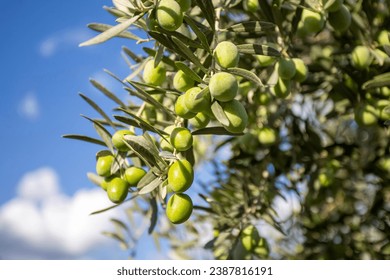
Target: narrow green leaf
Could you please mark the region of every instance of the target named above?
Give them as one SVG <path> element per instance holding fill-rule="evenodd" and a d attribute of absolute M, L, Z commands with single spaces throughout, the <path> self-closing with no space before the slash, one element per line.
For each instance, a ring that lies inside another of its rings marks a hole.
<path fill-rule="evenodd" d="M 390 86 L 390 72 L 386 72 L 388 73 L 381 74 L 376 76 L 372 79 L 368 81 L 363 84 L 362 88 L 366 90 L 369 89 L 386 86 Z"/>
<path fill-rule="evenodd" d="M 141 145 L 138 143 L 138 139 L 130 139 L 126 138 L 128 137 L 127 135 L 123 138 L 125 139 L 125 143 L 135 154 L 151 168 L 154 166 L 158 166 L 156 159 L 153 155 L 152 153 L 151 153 Z M 136 137 L 143 137 L 141 136 L 133 136 Z"/>
<path fill-rule="evenodd" d="M 212 103 L 211 109 L 213 113 L 216 118 L 222 125 L 227 126 L 229 125 L 229 121 L 224 112 L 223 109 L 217 101 L 216 101 Z"/>
<path fill-rule="evenodd" d="M 123 52 L 131 58 L 134 62 L 139 63 L 143 61 L 143 59 L 138 56 L 129 49 L 127 47 L 123 46 L 122 49 Z"/>
<path fill-rule="evenodd" d="M 248 80 L 253 82 L 259 86 L 263 86 L 263 84 L 259 77 L 254 73 L 248 70 L 240 68 L 228 68 L 227 71 L 235 75 L 240 76 Z"/>
<path fill-rule="evenodd" d="M 103 9 L 110 13 L 112 15 L 118 18 L 127 16 L 127 14 L 122 11 L 118 10 L 118 9 L 106 6 L 103 6 Z"/>
<path fill-rule="evenodd" d="M 162 131 L 149 124 L 141 118 L 132 112 L 128 110 L 123 108 L 119 108 L 119 110 L 124 112 L 134 118 L 137 123 L 137 125 L 132 125 L 140 128 L 142 128 L 141 129 L 157 133 L 158 134 L 163 137 L 165 137 L 162 135 L 166 134 Z M 124 122 L 128 122 L 130 119 L 124 117 L 118 116 L 113 116 L 118 120 Z M 131 123 L 127 123 L 129 124 L 131 125 Z"/>
<path fill-rule="evenodd" d="M 98 139 L 82 135 L 70 134 L 65 134 L 67 135 L 62 135 L 63 138 L 78 140 L 90 143 L 96 144 L 106 147 L 108 146 L 102 141 Z"/>
<path fill-rule="evenodd" d="M 109 29 L 113 28 L 113 26 L 111 25 L 99 23 L 91 23 L 87 25 L 87 27 L 95 31 L 102 32 L 104 32 Z M 119 37 L 129 39 L 137 40 L 141 40 L 143 39 L 134 34 L 128 31 L 122 31 L 122 32 L 116 35 L 116 37 Z"/>
<path fill-rule="evenodd" d="M 243 133 L 235 134 L 237 133 L 232 133 L 228 131 L 223 127 L 219 127 L 208 127 L 196 130 L 192 132 L 192 135 L 207 135 L 209 134 L 214 135 L 243 135 Z"/>
<path fill-rule="evenodd" d="M 275 26 L 276 25 L 270 22 L 258 21 L 247 21 L 249 22 L 244 22 L 236 24 L 226 29 L 227 31 L 231 31 L 239 33 L 244 32 L 252 33 L 256 33 L 265 31 L 269 31 L 274 30 Z"/>
<path fill-rule="evenodd" d="M 79 47 L 92 45 L 102 43 L 116 36 L 124 31 L 128 28 L 135 22 L 139 19 L 145 14 L 143 13 L 126 20 L 126 21 L 119 24 L 92 38 L 84 42 L 79 45 Z"/>
<path fill-rule="evenodd" d="M 157 178 L 158 177 L 154 174 L 159 170 L 156 168 L 152 168 L 146 173 L 138 183 L 137 186 L 138 189 L 140 189 L 144 187 L 149 184 Z"/>
<path fill-rule="evenodd" d="M 81 116 L 92 122 L 93 122 L 95 130 L 96 130 L 98 134 L 101 138 L 112 153 L 114 153 L 114 150 L 113 145 L 111 141 L 112 136 L 111 135 L 99 122 L 83 115 Z"/>
<path fill-rule="evenodd" d="M 182 34 L 176 31 L 168 31 L 163 29 L 159 27 L 155 28 L 161 33 L 163 33 L 170 38 L 175 37 L 179 40 L 183 42 L 187 47 L 198 48 L 203 48 L 203 47 L 200 41 L 193 40 Z"/>
<path fill-rule="evenodd" d="M 114 124 L 113 124 L 111 120 L 108 116 L 96 103 L 86 96 L 81 93 L 78 94 L 93 108 L 107 121 L 114 130 L 116 130 L 116 128 Z"/>
<path fill-rule="evenodd" d="M 104 180 L 104 178 L 94 173 L 88 172 L 87 175 L 88 179 L 94 184 L 95 184 L 95 185 L 100 187 L 102 183 Z"/>
<path fill-rule="evenodd" d="M 197 100 L 202 99 L 204 95 L 209 93 L 210 91 L 208 86 L 207 86 L 204 88 L 195 96 L 195 100 Z"/>
<path fill-rule="evenodd" d="M 156 166 L 157 161 L 159 161 L 164 164 L 166 165 L 165 161 L 159 156 L 159 151 L 155 145 L 148 140 L 143 136 L 126 135 L 124 138 L 127 144 L 129 144 L 137 153 L 141 154 L 144 158 L 148 159 L 150 163 L 153 163 L 152 166 Z"/>
<path fill-rule="evenodd" d="M 154 67 L 156 68 L 161 61 L 164 53 L 164 46 L 160 45 L 159 44 L 158 49 L 155 56 L 154 57 Z"/>
<path fill-rule="evenodd" d="M 111 232 L 104 232 L 106 231 L 102 232 L 102 234 L 106 236 L 114 239 L 118 241 L 118 243 L 119 241 L 121 246 L 124 250 L 128 250 L 129 249 L 129 245 L 127 244 L 126 240 L 123 239 L 119 234 Z"/>
<path fill-rule="evenodd" d="M 110 221 L 114 223 L 116 225 L 124 230 L 124 231 L 129 232 L 129 229 L 125 223 L 117 219 L 113 218 L 111 218 Z"/>
<path fill-rule="evenodd" d="M 152 211 L 150 221 L 150 225 L 148 229 L 148 233 L 151 234 L 153 231 L 157 223 L 158 213 L 158 207 L 157 202 L 155 197 L 151 199 L 150 200 L 151 209 Z"/>
<path fill-rule="evenodd" d="M 131 81 L 128 81 L 137 91 L 140 94 L 136 94 L 135 92 L 128 88 L 126 88 L 126 90 L 138 97 L 144 101 L 163 111 L 167 114 L 172 118 L 174 119 L 175 117 L 173 113 L 169 110 L 162 104 L 155 99 L 143 89 L 135 83 Z"/>
<path fill-rule="evenodd" d="M 182 42 L 178 39 L 174 37 L 172 37 L 172 40 L 187 57 L 187 58 L 203 71 L 205 73 L 207 73 L 208 72 L 206 68 L 204 67 L 200 61 L 188 47 Z"/>
<path fill-rule="evenodd" d="M 215 29 L 215 9 L 213 5 L 212 0 L 195 0 L 202 12 L 205 18 L 214 32 Z"/>
<path fill-rule="evenodd" d="M 136 194 L 135 195 L 127 199 L 121 203 L 120 204 L 116 204 L 106 208 L 96 211 L 95 211 L 89 214 L 92 215 L 99 214 L 115 208 L 126 202 L 130 201 L 134 199 L 140 195 Z"/>
<path fill-rule="evenodd" d="M 90 83 L 96 88 L 100 91 L 107 97 L 119 105 L 125 107 L 125 105 L 115 94 L 111 92 L 101 84 L 95 80 L 94 79 L 90 79 Z"/>
<path fill-rule="evenodd" d="M 237 45 L 238 50 L 240 53 L 251 54 L 268 55 L 266 56 L 280 57 L 280 52 L 275 49 L 271 47 L 265 45 L 255 44 L 240 44 L 242 45 Z"/>
<path fill-rule="evenodd" d="M 212 52 L 206 36 L 205 35 L 198 27 L 192 18 L 187 15 L 185 15 L 184 18 L 187 23 L 195 33 L 197 37 L 200 41 L 204 49 L 211 54 Z"/>
<path fill-rule="evenodd" d="M 194 80 L 200 83 L 203 82 L 203 81 L 199 75 L 185 64 L 185 63 L 178 61 L 179 62 L 175 62 L 176 67 L 180 70 L 181 70 L 186 74 L 192 78 Z"/>
<path fill-rule="evenodd" d="M 138 193 L 140 195 L 148 194 L 149 193 L 156 189 L 162 182 L 160 179 L 161 178 L 157 178 L 145 186 L 140 189 Z"/>

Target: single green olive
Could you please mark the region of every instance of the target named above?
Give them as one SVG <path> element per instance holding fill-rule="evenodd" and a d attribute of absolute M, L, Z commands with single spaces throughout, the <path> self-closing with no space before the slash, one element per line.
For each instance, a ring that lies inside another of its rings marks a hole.
<path fill-rule="evenodd" d="M 193 204 L 191 198 L 187 195 L 183 193 L 176 193 L 178 194 L 173 194 L 170 198 L 167 203 L 166 212 L 166 214 L 169 220 L 174 224 L 179 224 L 183 223 L 188 220 L 192 213 L 193 208 Z"/>
<path fill-rule="evenodd" d="M 113 177 L 107 184 L 107 194 L 109 198 L 112 202 L 117 204 L 123 202 L 127 196 L 128 192 L 128 183 L 124 180 L 118 177 Z"/>
<path fill-rule="evenodd" d="M 167 126 L 164 130 L 168 135 L 164 135 L 165 137 L 165 139 L 161 137 L 160 144 L 161 149 L 165 151 L 173 152 L 174 151 L 174 147 L 171 145 L 170 140 L 170 136 L 173 130 L 176 126 L 174 125 L 169 125 L 171 126 Z"/>
<path fill-rule="evenodd" d="M 101 176 L 106 177 L 111 175 L 111 167 L 114 161 L 115 161 L 115 157 L 111 154 L 105 154 L 107 155 L 99 156 L 96 163 L 96 171 L 99 176 Z"/>
<path fill-rule="evenodd" d="M 290 80 L 287 80 L 279 78 L 277 83 L 276 84 L 271 90 L 272 93 L 276 96 L 283 99 L 289 96 L 290 92 L 291 83 Z"/>
<path fill-rule="evenodd" d="M 238 101 L 234 99 L 228 102 L 221 102 L 220 104 L 229 122 L 228 126 L 224 126 L 226 130 L 232 133 L 242 133 L 246 127 L 248 123 L 248 116 L 244 106 Z"/>
<path fill-rule="evenodd" d="M 351 54 L 352 64 L 356 69 L 363 70 L 369 68 L 369 67 L 373 60 L 373 56 L 369 48 L 365 46 L 356 46 L 352 52 Z"/>
<path fill-rule="evenodd" d="M 170 31 L 174 31 L 180 27 L 182 25 L 183 21 L 183 16 L 184 16 L 180 6 L 179 3 L 174 0 L 160 0 L 157 6 L 156 15 L 157 20 L 160 26 L 164 29 Z"/>
<path fill-rule="evenodd" d="M 184 95 L 184 102 L 186 107 L 192 112 L 198 113 L 199 112 L 203 112 L 210 108 L 211 104 L 211 99 L 209 90 L 203 91 L 202 95 L 200 97 L 199 94 L 202 90 L 201 88 L 197 87 L 193 87 L 186 91 Z"/>
<path fill-rule="evenodd" d="M 179 70 L 175 75 L 173 81 L 173 85 L 175 89 L 181 92 L 184 92 L 188 90 L 194 86 L 195 81 L 189 76 L 181 70 Z"/>
<path fill-rule="evenodd" d="M 196 113 L 189 110 L 185 104 L 185 97 L 184 95 L 180 95 L 176 100 L 174 108 L 176 115 L 185 119 L 189 119 L 195 117 Z"/>
<path fill-rule="evenodd" d="M 294 80 L 301 83 L 302 82 L 306 80 L 308 73 L 307 67 L 306 66 L 302 59 L 298 58 L 293 58 L 293 61 L 295 65 L 296 72 L 294 76 L 293 77 Z"/>
<path fill-rule="evenodd" d="M 124 178 L 130 186 L 137 186 L 137 185 L 141 179 L 145 176 L 146 172 L 145 170 L 139 167 L 133 166 L 131 166 L 125 170 Z"/>
<path fill-rule="evenodd" d="M 135 134 L 131 131 L 127 130 L 117 130 L 112 137 L 112 142 L 115 148 L 119 150 L 124 152 L 129 150 L 129 147 L 125 144 L 124 140 L 124 136 L 127 135 L 133 135 Z"/>
<path fill-rule="evenodd" d="M 377 124 L 378 113 L 376 109 L 372 106 L 367 104 L 363 104 L 358 106 L 355 110 L 355 120 L 359 126 L 371 126 Z"/>
<path fill-rule="evenodd" d="M 340 9 L 334 12 L 329 13 L 328 20 L 329 24 L 332 26 L 335 31 L 344 32 L 349 29 L 352 20 L 351 13 L 348 8 L 344 5 L 343 6 L 342 4 Z"/>
<path fill-rule="evenodd" d="M 266 145 L 272 145 L 276 142 L 277 136 L 277 132 L 273 128 L 267 127 L 262 127 L 258 132 L 258 139 L 261 144 Z"/>
<path fill-rule="evenodd" d="M 226 68 L 236 67 L 238 65 L 239 59 L 239 54 L 238 49 L 236 45 L 229 41 L 224 41 L 219 43 L 216 47 L 214 51 L 214 56 L 216 60 L 216 61 L 221 67 Z"/>
<path fill-rule="evenodd" d="M 155 68 L 154 64 L 154 60 L 149 60 L 145 65 L 143 72 L 143 78 L 145 82 L 145 83 L 150 84 L 154 86 L 159 86 L 163 84 L 166 78 L 166 71 L 165 67 L 161 61 Z"/>
<path fill-rule="evenodd" d="M 172 130 L 170 137 L 170 142 L 173 147 L 178 151 L 185 151 L 191 148 L 193 143 L 193 138 L 191 132 L 187 129 L 183 127 L 177 127 Z"/>
<path fill-rule="evenodd" d="M 168 174 L 168 184 L 173 191 L 176 192 L 184 192 L 192 185 L 194 178 L 194 173 L 193 168 L 191 164 L 188 160 L 177 160 L 169 167 Z"/>
<path fill-rule="evenodd" d="M 209 87 L 210 93 L 212 97 L 219 101 L 224 102 L 230 101 L 234 99 L 234 98 L 237 94 L 238 90 L 238 83 L 236 78 L 232 74 L 225 72 L 220 72 L 215 74 L 210 78 Z"/>
<path fill-rule="evenodd" d="M 293 60 L 289 58 L 280 58 L 279 62 L 278 63 L 278 73 L 280 78 L 288 80 L 288 79 L 292 79 L 296 73 L 296 68 L 295 64 Z"/>

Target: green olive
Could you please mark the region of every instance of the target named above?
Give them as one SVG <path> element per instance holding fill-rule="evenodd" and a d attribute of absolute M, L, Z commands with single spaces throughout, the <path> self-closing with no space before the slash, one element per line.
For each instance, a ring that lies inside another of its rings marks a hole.
<path fill-rule="evenodd" d="M 179 4 L 179 3 L 174 0 L 160 0 L 157 6 L 156 15 L 157 20 L 160 26 L 164 29 L 170 31 L 174 31 L 180 27 L 182 25 L 183 21 L 183 13 Z"/>
<path fill-rule="evenodd" d="M 258 59 L 259 64 L 261 67 L 265 67 L 269 66 L 275 62 L 275 57 L 273 57 L 265 55 L 256 55 L 257 61 Z"/>
<path fill-rule="evenodd" d="M 323 15 L 320 13 L 312 11 L 307 9 L 303 9 L 300 22 L 299 21 L 298 28 L 298 32 L 302 35 L 307 35 L 320 32 L 323 28 L 325 24 L 325 20 Z"/>
<path fill-rule="evenodd" d="M 341 5 L 341 8 L 337 11 L 330 13 L 329 14 L 328 19 L 329 23 L 333 28 L 335 30 L 340 32 L 344 32 L 350 28 L 351 22 L 352 19 L 351 14 L 347 7 L 345 5 Z"/>
<path fill-rule="evenodd" d="M 210 118 L 206 113 L 202 112 L 198 112 L 195 117 L 190 119 L 189 122 L 194 128 L 200 129 L 206 127 L 210 121 Z"/>
<path fill-rule="evenodd" d="M 259 0 L 244 0 L 243 2 L 243 6 L 246 11 L 254 13 L 259 9 Z"/>
<path fill-rule="evenodd" d="M 225 72 L 220 72 L 215 74 L 210 78 L 209 87 L 210 93 L 212 97 L 213 97 L 217 100 L 223 102 L 225 102 L 233 100 L 236 95 L 238 91 L 238 83 L 236 78 L 232 74 Z"/>
<path fill-rule="evenodd" d="M 193 168 L 191 164 L 188 160 L 177 160 L 169 167 L 168 174 L 168 183 L 171 189 L 175 192 L 184 192 L 192 185 L 194 178 L 194 173 Z"/>
<path fill-rule="evenodd" d="M 170 137 L 170 142 L 173 147 L 178 151 L 185 151 L 191 148 L 193 143 L 193 138 L 191 133 L 188 129 L 181 127 L 177 127 L 172 130 Z"/>
<path fill-rule="evenodd" d="M 135 134 L 131 131 L 127 130 L 118 130 L 120 131 L 116 131 L 112 137 L 112 142 L 115 147 L 120 151 L 124 151 L 124 152 L 129 150 L 129 147 L 125 144 L 124 140 L 124 136 L 127 135 L 133 135 Z"/>
<path fill-rule="evenodd" d="M 278 73 L 280 78 L 288 80 L 288 79 L 292 79 L 296 73 L 296 68 L 295 64 L 293 60 L 289 58 L 281 58 L 278 63 Z"/>
<path fill-rule="evenodd" d="M 146 172 L 146 171 L 141 168 L 133 166 L 130 167 L 125 170 L 124 178 L 130 186 L 137 186 L 137 185 L 141 179 L 145 176 Z"/>
<path fill-rule="evenodd" d="M 238 65 L 239 59 L 239 54 L 238 49 L 236 45 L 229 41 L 224 41 L 219 43 L 216 47 L 214 51 L 214 56 L 216 60 L 216 61 L 221 67 L 226 68 L 235 67 Z"/>
<path fill-rule="evenodd" d="M 107 192 L 109 199 L 114 203 L 118 203 L 116 204 L 123 202 L 127 196 L 128 192 L 128 185 L 126 181 L 118 177 L 113 177 L 107 184 Z"/>
<path fill-rule="evenodd" d="M 356 69 L 363 70 L 368 68 L 372 62 L 373 61 L 373 57 L 369 48 L 365 46 L 356 46 L 352 52 L 351 56 L 352 58 L 352 64 Z"/>
<path fill-rule="evenodd" d="M 271 145 L 275 143 L 277 138 L 277 132 L 273 129 L 269 127 L 262 127 L 258 132 L 258 139 L 261 144 L 266 145 Z"/>
<path fill-rule="evenodd" d="M 193 87 L 186 91 L 184 95 L 184 102 L 186 107 L 192 112 L 198 113 L 199 112 L 203 112 L 210 108 L 211 104 L 211 99 L 210 94 L 208 90 L 203 92 L 202 96 L 198 96 L 202 89 L 198 87 Z"/>
<path fill-rule="evenodd" d="M 111 167 L 113 163 L 115 160 L 114 156 L 111 154 L 105 154 L 107 155 L 99 156 L 96 163 L 96 171 L 99 176 L 103 176 L 106 177 L 111 175 Z"/>
<path fill-rule="evenodd" d="M 173 81 L 173 85 L 175 89 L 181 92 L 184 92 L 193 87 L 195 82 L 194 81 L 191 77 L 184 73 L 183 71 L 179 70 L 175 75 Z"/>
<path fill-rule="evenodd" d="M 290 80 L 286 80 L 279 78 L 277 83 L 276 84 L 271 90 L 272 93 L 276 96 L 283 99 L 289 96 L 290 92 L 290 89 L 291 85 Z"/>
<path fill-rule="evenodd" d="M 244 106 L 238 101 L 234 99 L 228 102 L 221 102 L 220 104 L 229 122 L 228 126 L 224 126 L 226 130 L 232 133 L 242 133 L 246 127 L 248 123 L 248 116 Z"/>
<path fill-rule="evenodd" d="M 191 7 L 192 1 L 190 0 L 176 0 L 180 6 L 182 11 L 183 12 L 187 12 Z"/>
<path fill-rule="evenodd" d="M 191 198 L 187 195 L 183 193 L 176 193 L 178 194 L 173 194 L 170 198 L 167 203 L 166 212 L 166 214 L 169 220 L 174 224 L 179 224 L 183 223 L 188 220 L 192 213 L 193 208 L 193 204 Z"/>
<path fill-rule="evenodd" d="M 189 119 L 195 117 L 196 113 L 189 110 L 185 104 L 185 97 L 184 95 L 180 95 L 177 99 L 175 103 L 174 109 L 176 114 L 177 115 L 185 119 Z"/>
<path fill-rule="evenodd" d="M 307 67 L 306 66 L 302 59 L 298 58 L 293 58 L 293 61 L 295 65 L 296 71 L 295 75 L 293 77 L 294 80 L 301 83 L 302 82 L 306 80 L 308 73 Z"/>
<path fill-rule="evenodd" d="M 358 106 L 355 110 L 355 120 L 358 124 L 360 126 L 371 126 L 376 124 L 377 122 L 378 113 L 376 109 L 370 105 L 366 104 L 365 104 Z"/>
<path fill-rule="evenodd" d="M 165 67 L 161 61 L 155 68 L 154 64 L 154 60 L 149 60 L 145 65 L 143 72 L 143 78 L 145 82 L 145 83 L 150 84 L 155 86 L 159 86 L 163 84 L 166 78 L 166 71 Z"/>

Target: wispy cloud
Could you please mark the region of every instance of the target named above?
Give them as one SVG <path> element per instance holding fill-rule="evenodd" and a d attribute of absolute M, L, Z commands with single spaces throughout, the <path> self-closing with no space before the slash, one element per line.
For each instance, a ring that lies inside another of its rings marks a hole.
<path fill-rule="evenodd" d="M 84 28 L 76 28 L 59 31 L 53 35 L 49 36 L 42 41 L 39 46 L 39 53 L 44 57 L 49 57 L 55 55 L 57 52 L 71 48 L 77 48 L 78 44 L 84 41 L 90 37 L 90 34 L 87 29 L 83 27 Z"/>
<path fill-rule="evenodd" d="M 113 241 L 101 235 L 101 231 L 108 230 L 112 227 L 109 220 L 110 216 L 121 217 L 122 211 L 114 209 L 109 212 L 94 216 L 88 215 L 93 211 L 106 207 L 109 203 L 105 192 L 99 189 L 81 189 L 72 196 L 68 196 L 62 192 L 56 172 L 50 168 L 42 168 L 26 174 L 22 177 L 18 185 L 18 195 L 13 199 L 0 207 L 0 254 L 0 258 L 7 259 L 72 259 L 85 258 L 90 251 L 100 246 L 106 246 Z"/>
<path fill-rule="evenodd" d="M 28 92 L 22 99 L 19 104 L 18 109 L 18 111 L 21 116 L 26 118 L 30 120 L 35 120 L 39 117 L 40 113 L 39 105 L 38 101 L 34 92 Z"/>

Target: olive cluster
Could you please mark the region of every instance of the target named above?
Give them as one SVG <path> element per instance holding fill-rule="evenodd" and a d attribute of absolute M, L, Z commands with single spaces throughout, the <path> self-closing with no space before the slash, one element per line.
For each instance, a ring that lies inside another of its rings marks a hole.
<path fill-rule="evenodd" d="M 123 170 L 120 169 L 116 170 L 113 168 L 116 160 L 115 156 L 109 151 L 100 151 L 97 155 L 96 168 L 96 173 L 104 178 L 100 185 L 107 193 L 109 199 L 114 203 L 121 203 L 126 199 L 130 187 L 135 187 L 145 175 L 146 171 L 140 167 L 130 166 Z M 133 131 L 125 130 L 118 130 L 112 137 L 112 144 L 119 152 L 127 152 L 129 149 L 124 140 L 124 135 L 134 135 Z"/>

